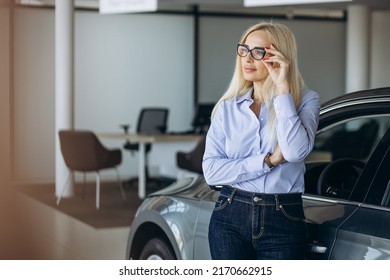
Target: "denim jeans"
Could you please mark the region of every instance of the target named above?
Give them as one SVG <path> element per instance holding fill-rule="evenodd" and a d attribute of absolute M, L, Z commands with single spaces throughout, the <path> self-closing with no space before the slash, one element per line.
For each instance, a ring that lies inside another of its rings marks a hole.
<path fill-rule="evenodd" d="M 264 194 L 248 192 L 236 189 L 229 186 L 224 186 L 221 190 L 220 194 L 211 217 L 209 228 L 209 242 L 211 255 L 213 259 L 229 259 L 233 260 L 252 259 L 277 260 L 304 259 L 305 255 L 306 241 L 306 228 L 302 202 L 302 193 L 284 194 Z"/>

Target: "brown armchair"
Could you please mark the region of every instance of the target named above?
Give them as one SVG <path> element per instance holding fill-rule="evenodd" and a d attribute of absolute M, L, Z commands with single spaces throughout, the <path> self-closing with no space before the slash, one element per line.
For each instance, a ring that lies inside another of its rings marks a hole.
<path fill-rule="evenodd" d="M 59 133 L 59 137 L 61 150 L 66 166 L 72 171 L 84 172 L 84 187 L 85 185 L 85 172 L 96 172 L 96 208 L 99 209 L 100 205 L 100 175 L 99 171 L 105 169 L 112 168 L 116 169 L 119 185 L 119 187 L 123 200 L 126 201 L 125 195 L 119 175 L 117 167 L 122 162 L 122 153 L 120 149 L 116 149 L 110 150 L 103 146 L 102 144 L 93 132 L 86 130 L 61 130 Z M 57 200 L 57 205 L 59 205 L 62 196 L 66 189 L 66 184 L 61 194 Z"/>
<path fill-rule="evenodd" d="M 177 166 L 182 169 L 183 169 L 200 174 L 203 174 L 202 165 L 204 151 L 205 149 L 206 135 L 204 135 L 193 150 L 189 152 L 178 151 L 176 154 L 176 158 Z"/>

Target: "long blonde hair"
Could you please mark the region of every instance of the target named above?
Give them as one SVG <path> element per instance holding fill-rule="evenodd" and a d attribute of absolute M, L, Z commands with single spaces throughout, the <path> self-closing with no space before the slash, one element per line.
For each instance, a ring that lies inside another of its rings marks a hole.
<path fill-rule="evenodd" d="M 289 63 L 288 80 L 290 87 L 290 92 L 293 98 L 295 106 L 298 108 L 301 100 L 301 93 L 305 85 L 303 80 L 299 72 L 297 62 L 297 48 L 295 38 L 291 30 L 284 25 L 279 23 L 269 22 L 262 22 L 248 28 L 244 33 L 240 41 L 241 44 L 245 43 L 248 35 L 255 31 L 260 30 L 264 31 L 267 35 L 270 43 L 274 45 L 284 56 Z M 222 101 L 230 99 L 234 99 L 245 94 L 249 89 L 253 87 L 253 82 L 245 80 L 242 71 L 241 59 L 237 54 L 235 70 L 229 86 L 227 90 L 216 104 L 213 110 L 211 119 L 213 118 L 217 108 Z M 271 144 L 276 142 L 276 128 L 275 113 L 273 107 L 273 98 L 275 94 L 276 87 L 269 75 L 262 86 L 262 97 L 266 105 L 268 113 L 267 135 L 267 139 L 266 143 Z"/>

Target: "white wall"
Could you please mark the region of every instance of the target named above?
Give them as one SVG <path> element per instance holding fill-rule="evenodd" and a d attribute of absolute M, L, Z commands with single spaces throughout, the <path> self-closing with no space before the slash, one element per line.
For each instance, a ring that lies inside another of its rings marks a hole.
<path fill-rule="evenodd" d="M 183 130 L 188 128 L 192 117 L 187 112 L 192 112 L 193 78 L 193 47 L 192 24 L 191 18 L 184 16 L 150 15 L 101 15 L 91 12 L 76 12 L 76 22 L 75 39 L 76 43 L 75 58 L 75 103 L 76 107 L 75 118 L 76 127 L 83 128 L 88 128 L 99 131 L 122 131 L 119 125 L 127 123 L 131 125 L 131 131 L 135 131 L 138 114 L 141 108 L 147 106 L 160 106 L 170 108 L 168 129 Z"/>
<path fill-rule="evenodd" d="M 55 95 L 54 88 L 54 10 L 40 9 L 15 9 L 15 44 L 14 54 L 15 68 L 14 101 L 14 145 L 15 175 L 17 179 L 41 180 L 54 178 L 54 100 Z"/>

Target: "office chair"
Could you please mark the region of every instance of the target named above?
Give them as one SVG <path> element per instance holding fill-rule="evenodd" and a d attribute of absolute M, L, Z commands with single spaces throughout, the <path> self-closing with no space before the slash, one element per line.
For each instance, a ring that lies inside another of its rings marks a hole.
<path fill-rule="evenodd" d="M 167 129 L 167 125 L 169 110 L 166 108 L 143 108 L 140 113 L 138 120 L 136 132 L 139 134 L 162 134 L 166 133 Z M 139 143 L 132 143 L 128 141 L 123 145 L 124 149 L 129 150 L 133 155 L 134 152 L 139 150 Z M 145 165 L 146 183 L 153 182 L 149 175 L 147 164 Z M 152 147 L 150 143 L 145 144 L 145 154 L 149 153 Z M 135 180 L 131 180 L 126 183 L 133 184 Z"/>
<path fill-rule="evenodd" d="M 100 205 L 100 175 L 99 171 L 105 169 L 112 168 L 116 168 L 120 192 L 123 200 L 126 201 L 125 195 L 119 175 L 117 167 L 122 162 L 122 154 L 120 149 L 116 149 L 110 150 L 104 147 L 93 132 L 86 130 L 59 130 L 60 147 L 66 165 L 72 172 L 76 171 L 83 172 L 84 177 L 83 192 L 84 194 L 85 182 L 85 172 L 96 172 L 96 208 L 99 209 Z M 58 206 L 67 186 L 67 182 L 66 183 L 61 194 L 57 200 L 57 206 Z M 70 173 L 67 181 L 69 180 L 72 173 Z"/>
<path fill-rule="evenodd" d="M 201 103 L 203 104 L 198 104 L 195 110 L 192 120 L 191 125 L 191 129 L 185 131 L 177 132 L 169 132 L 172 134 L 185 134 L 183 135 L 191 134 L 200 135 L 204 134 L 208 130 L 211 120 L 210 121 L 212 111 L 215 105 L 214 103 Z"/>
<path fill-rule="evenodd" d="M 192 123 L 192 128 L 193 128 L 191 132 L 193 134 L 204 134 L 208 130 L 210 123 L 210 119 L 212 111 L 215 105 L 214 103 L 205 103 L 201 104 L 198 104 Z"/>

